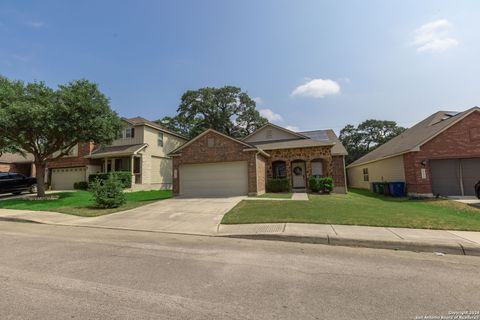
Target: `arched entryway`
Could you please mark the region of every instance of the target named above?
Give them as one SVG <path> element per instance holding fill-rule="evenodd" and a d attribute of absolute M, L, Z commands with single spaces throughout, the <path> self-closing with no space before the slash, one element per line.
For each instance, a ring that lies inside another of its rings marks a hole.
<path fill-rule="evenodd" d="M 293 189 L 305 189 L 306 187 L 306 162 L 302 160 L 295 160 L 291 162 L 291 167 L 292 185 Z"/>

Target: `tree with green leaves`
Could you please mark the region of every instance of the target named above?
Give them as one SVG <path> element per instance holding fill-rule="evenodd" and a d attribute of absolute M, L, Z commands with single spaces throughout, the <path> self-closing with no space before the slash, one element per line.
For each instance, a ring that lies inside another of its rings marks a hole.
<path fill-rule="evenodd" d="M 94 142 L 100 144 L 109 144 L 115 139 L 122 126 L 121 120 L 115 112 L 111 110 L 107 97 L 99 91 L 97 85 L 86 80 L 73 81 L 65 85 L 60 85 L 56 90 L 49 87 L 43 82 L 25 83 L 21 81 L 13 81 L 0 76 L 0 152 L 16 152 L 24 155 L 28 153 L 33 155 L 36 168 L 37 188 L 39 197 L 45 197 L 45 170 L 47 161 L 65 156 L 80 142 Z"/>
<path fill-rule="evenodd" d="M 346 158 L 347 165 L 358 159 L 393 138 L 405 131 L 405 128 L 398 126 L 395 121 L 379 120 L 370 119 L 361 123 L 356 127 L 350 124 L 349 124 L 342 129 L 339 137 L 348 152 L 348 156 Z"/>
<path fill-rule="evenodd" d="M 205 130 L 211 128 L 228 135 L 239 138 L 248 135 L 268 122 L 265 118 L 261 116 L 257 110 L 255 101 L 239 88 L 232 86 L 226 86 L 221 88 L 216 88 L 208 87 L 195 90 L 189 90 L 182 95 L 181 102 L 175 117 L 165 117 L 156 122 L 171 130 L 192 138 L 199 134 Z"/>

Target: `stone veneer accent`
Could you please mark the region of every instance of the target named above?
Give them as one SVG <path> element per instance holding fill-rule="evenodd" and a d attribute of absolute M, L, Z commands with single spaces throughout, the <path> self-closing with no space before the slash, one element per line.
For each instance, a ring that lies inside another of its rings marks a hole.
<path fill-rule="evenodd" d="M 436 137 L 420 147 L 420 151 L 416 152 L 412 152 L 404 154 L 404 167 L 408 194 L 419 194 L 432 195 L 432 189 L 430 165 L 428 160 L 439 159 L 468 158 L 480 157 L 480 138 L 476 133 L 480 132 L 480 112 L 474 112 L 451 127 L 441 133 Z M 421 175 L 422 161 L 426 163 L 425 167 L 427 174 L 426 179 L 422 179 Z"/>
<path fill-rule="evenodd" d="M 271 156 L 267 161 L 267 176 L 269 179 L 273 178 L 272 163 L 276 161 L 285 161 L 287 178 L 289 182 L 292 187 L 292 169 L 291 163 L 296 160 L 305 161 L 306 167 L 306 184 L 308 187 L 308 179 L 312 174 L 312 169 L 311 162 L 314 160 L 321 160 L 323 164 L 323 171 L 325 176 L 335 177 L 334 170 L 333 161 L 331 153 L 331 146 L 322 146 L 320 147 L 296 148 L 272 150 L 265 150 Z"/>
<path fill-rule="evenodd" d="M 173 156 L 173 168 L 174 172 L 173 183 L 173 189 L 174 195 L 180 194 L 179 183 L 181 172 L 179 169 L 182 164 L 193 164 L 238 161 L 248 161 L 248 191 L 250 195 L 255 195 L 263 191 L 258 188 L 257 177 L 257 171 L 261 180 L 261 170 L 257 170 L 257 158 L 260 167 L 263 156 L 257 155 L 257 151 L 243 151 L 248 148 L 246 145 L 228 138 L 213 131 L 210 131 L 179 151 L 179 155 Z M 213 139 L 214 143 L 210 148 L 208 145 L 208 139 Z"/>

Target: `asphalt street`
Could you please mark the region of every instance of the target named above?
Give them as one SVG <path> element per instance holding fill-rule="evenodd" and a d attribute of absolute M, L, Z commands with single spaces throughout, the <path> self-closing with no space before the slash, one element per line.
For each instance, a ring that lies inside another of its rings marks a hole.
<path fill-rule="evenodd" d="M 480 258 L 476 257 L 327 246 L 321 245 L 180 235 L 21 223 L 0 221 L 0 319 L 410 319 L 443 316 L 457 312 L 476 312 L 480 310 Z"/>

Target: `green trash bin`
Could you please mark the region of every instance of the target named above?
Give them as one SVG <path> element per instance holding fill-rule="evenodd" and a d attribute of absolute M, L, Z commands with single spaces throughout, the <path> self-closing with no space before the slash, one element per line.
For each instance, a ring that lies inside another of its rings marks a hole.
<path fill-rule="evenodd" d="M 371 183 L 372 187 L 371 189 L 373 193 L 378 193 L 378 183 L 374 182 Z"/>
<path fill-rule="evenodd" d="M 377 183 L 377 188 L 378 192 L 376 192 L 383 195 L 385 191 L 384 184 L 385 183 Z"/>

